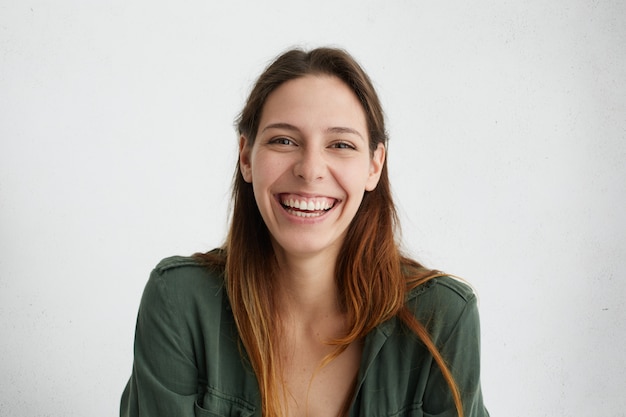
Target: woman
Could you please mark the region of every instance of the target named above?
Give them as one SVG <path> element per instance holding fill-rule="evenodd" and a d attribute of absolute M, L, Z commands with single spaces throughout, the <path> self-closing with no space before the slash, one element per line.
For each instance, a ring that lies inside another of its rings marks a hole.
<path fill-rule="evenodd" d="M 143 296 L 137 322 L 133 373 L 122 397 L 121 416 L 438 416 L 488 416 L 482 400 L 479 376 L 479 329 L 475 295 L 466 285 L 401 255 L 393 234 L 397 219 L 391 195 L 386 163 L 387 140 L 382 109 L 369 78 L 350 55 L 339 49 L 322 48 L 309 51 L 291 50 L 278 57 L 258 79 L 238 120 L 239 156 L 233 187 L 233 212 L 227 240 L 222 248 L 187 258 L 177 257 L 164 260 L 154 269 Z"/>

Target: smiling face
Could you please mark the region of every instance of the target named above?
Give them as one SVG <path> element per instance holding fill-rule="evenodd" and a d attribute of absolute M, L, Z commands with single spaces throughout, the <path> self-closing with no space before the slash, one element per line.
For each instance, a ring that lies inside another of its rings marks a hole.
<path fill-rule="evenodd" d="M 244 180 L 252 184 L 257 205 L 263 219 L 269 230 L 276 250 L 290 256 L 313 256 L 321 254 L 336 257 L 348 227 L 360 205 L 365 191 L 371 191 L 376 187 L 384 163 L 385 151 L 382 144 L 372 153 L 369 146 L 368 128 L 363 108 L 353 91 L 337 77 L 308 75 L 284 83 L 271 93 L 264 105 L 257 135 L 252 146 L 248 139 L 242 136 L 240 144 L 240 167 Z"/>

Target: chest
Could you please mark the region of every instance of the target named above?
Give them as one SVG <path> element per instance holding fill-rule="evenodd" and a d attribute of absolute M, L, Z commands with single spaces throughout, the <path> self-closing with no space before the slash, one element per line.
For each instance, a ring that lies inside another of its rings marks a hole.
<path fill-rule="evenodd" d="M 325 416 L 337 416 L 348 398 L 354 399 L 354 406 L 348 411 L 352 417 L 418 416 L 424 397 L 428 375 L 433 366 L 424 348 L 405 338 L 403 333 L 394 332 L 392 328 L 388 327 L 383 330 L 376 329 L 366 337 L 361 346 L 350 348 L 314 376 L 320 360 L 328 351 L 320 352 L 303 350 L 304 344 L 292 350 L 286 359 L 283 372 L 290 417 L 306 416 L 308 402 L 308 417 Z M 223 315 L 220 322 L 211 321 L 197 338 L 198 397 L 197 417 L 218 415 L 246 417 L 261 417 L 261 406 L 257 380 L 247 359 L 242 359 L 242 349 L 233 320 L 227 315 Z M 447 392 L 446 386 L 440 386 L 436 392 Z M 356 374 L 362 375 L 356 382 Z M 215 330 L 216 322 L 221 325 Z M 218 338 L 213 337 L 217 332 Z"/>
<path fill-rule="evenodd" d="M 362 354 L 362 346 L 358 343 L 353 343 L 344 351 L 330 362 L 323 364 L 324 359 L 334 349 L 326 345 L 318 346 L 314 345 L 300 346 L 283 358 L 283 387 L 288 409 L 288 415 L 294 417 L 325 417 L 345 415 L 353 395 Z"/>

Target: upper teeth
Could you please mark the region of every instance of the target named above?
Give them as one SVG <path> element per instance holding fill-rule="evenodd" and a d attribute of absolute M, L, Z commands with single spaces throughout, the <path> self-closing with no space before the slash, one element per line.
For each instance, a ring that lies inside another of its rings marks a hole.
<path fill-rule="evenodd" d="M 283 204 L 292 208 L 303 210 L 313 211 L 326 210 L 332 208 L 333 204 L 331 201 L 325 200 L 308 200 L 310 201 L 294 199 L 286 199 L 282 201 Z"/>

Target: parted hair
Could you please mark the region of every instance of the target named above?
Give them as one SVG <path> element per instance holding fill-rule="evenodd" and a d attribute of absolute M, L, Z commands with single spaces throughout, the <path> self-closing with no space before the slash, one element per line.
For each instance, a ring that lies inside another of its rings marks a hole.
<path fill-rule="evenodd" d="M 335 276 L 339 297 L 338 302 L 345 315 L 349 330 L 342 338 L 328 342 L 337 348 L 319 366 L 323 366 L 334 359 L 353 342 L 361 340 L 378 325 L 396 316 L 419 337 L 434 358 L 448 383 L 459 417 L 463 415 L 459 391 L 445 361 L 432 341 L 425 326 L 417 320 L 405 304 L 408 291 L 442 274 L 424 267 L 416 261 L 402 255 L 398 241 L 398 218 L 393 200 L 385 160 L 376 189 L 364 193 L 362 202 L 346 233 L 335 266 Z M 241 341 L 258 381 L 263 406 L 262 415 L 268 417 L 281 417 L 285 414 L 280 357 L 276 327 L 279 319 L 274 297 L 278 267 L 269 232 L 256 205 L 252 185 L 244 180 L 237 163 L 233 181 L 230 227 L 223 250 L 196 255 L 208 265 L 224 269 L 225 285 Z M 266 100 L 279 86 L 288 81 L 309 75 L 337 77 L 353 91 L 363 108 L 367 124 L 371 154 L 382 144 L 386 147 L 388 140 L 381 103 L 370 79 L 358 63 L 344 50 L 333 48 L 318 48 L 309 51 L 291 49 L 277 57 L 258 78 L 237 120 L 238 133 L 246 138 L 248 146 L 253 146 Z M 351 399 L 347 398 L 342 416 L 346 414 Z"/>

